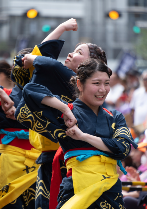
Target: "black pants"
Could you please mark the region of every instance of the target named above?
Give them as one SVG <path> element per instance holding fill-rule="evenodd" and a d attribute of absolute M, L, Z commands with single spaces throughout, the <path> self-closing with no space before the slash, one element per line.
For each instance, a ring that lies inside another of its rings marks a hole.
<path fill-rule="evenodd" d="M 45 152 L 41 154 L 37 160 L 36 164 L 40 164 L 39 171 L 38 169 L 38 174 L 36 186 L 36 192 L 35 205 L 35 209 L 41 208 L 48 209 L 49 209 L 50 190 L 51 179 L 52 175 L 52 163 L 54 156 L 56 152 L 57 151 L 52 151 L 54 152 Z M 65 177 L 66 175 L 66 170 L 65 166 L 63 166 L 64 161 L 61 161 L 60 164 L 62 177 Z"/>

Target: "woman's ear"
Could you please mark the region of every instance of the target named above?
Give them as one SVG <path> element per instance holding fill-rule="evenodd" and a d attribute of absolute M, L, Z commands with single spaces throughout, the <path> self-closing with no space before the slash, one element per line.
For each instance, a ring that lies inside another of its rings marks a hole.
<path fill-rule="evenodd" d="M 80 81 L 81 80 L 77 79 L 77 87 L 81 93 L 82 89 L 83 91 L 83 86 Z"/>

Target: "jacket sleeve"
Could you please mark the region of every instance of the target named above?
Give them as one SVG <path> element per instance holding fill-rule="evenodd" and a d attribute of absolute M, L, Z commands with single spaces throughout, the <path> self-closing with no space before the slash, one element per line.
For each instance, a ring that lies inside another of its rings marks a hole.
<path fill-rule="evenodd" d="M 124 117 L 120 112 L 116 111 L 113 113 L 113 117 L 115 118 L 114 122 L 115 121 L 112 126 L 114 130 L 112 138 L 102 138 L 103 141 L 105 145 L 109 148 L 112 153 L 109 153 L 109 156 L 117 160 L 121 160 L 125 158 L 129 155 L 131 148 L 131 144 L 136 148 L 137 148 L 137 144 L 134 142 L 130 132 L 126 124 L 125 118 Z"/>
<path fill-rule="evenodd" d="M 62 135 L 65 135 L 66 126 L 64 124 L 64 120 L 59 117 L 62 113 L 59 111 L 55 109 L 42 104 L 41 103 L 42 99 L 47 96 L 56 97 L 60 100 L 62 101 L 59 96 L 56 96 L 52 94 L 50 90 L 43 86 L 39 84 L 33 83 L 29 83 L 28 85 L 27 83 L 23 90 L 23 97 L 16 110 L 15 115 L 18 121 L 27 127 L 33 130 L 50 139 L 54 142 L 57 142 L 58 140 L 57 138 L 60 133 L 62 133 Z M 63 101 L 66 105 L 67 103 Z"/>
<path fill-rule="evenodd" d="M 20 89 L 24 89 L 22 88 L 29 82 L 32 77 L 34 69 L 35 69 L 34 66 L 32 66 L 28 69 L 24 69 L 23 66 L 21 59 L 22 59 L 24 55 L 18 55 L 14 57 L 13 62 L 13 66 L 11 74 L 11 79 L 17 84 Z M 35 46 L 31 54 L 34 55 L 43 56 L 47 56 L 52 58 L 53 59 L 57 59 L 63 46 L 64 42 L 63 40 L 52 40 L 45 42 L 41 44 Z"/>

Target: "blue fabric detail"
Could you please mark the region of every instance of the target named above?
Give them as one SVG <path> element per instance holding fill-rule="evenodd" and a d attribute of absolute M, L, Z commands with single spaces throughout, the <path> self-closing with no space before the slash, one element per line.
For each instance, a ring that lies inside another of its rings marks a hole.
<path fill-rule="evenodd" d="M 120 160 L 117 160 L 117 164 L 120 168 L 120 169 L 126 176 L 127 173 Z"/>
<path fill-rule="evenodd" d="M 1 139 L 2 143 L 3 144 L 7 144 L 11 142 L 15 137 L 18 137 L 20 139 L 29 139 L 29 132 L 25 132 L 24 130 L 11 132 L 4 130 L 5 129 L 0 129 L 0 134 L 7 134 Z"/>
<path fill-rule="evenodd" d="M 84 160 L 88 159 L 88 158 L 93 156 L 96 155 L 102 155 L 108 157 L 110 156 L 100 151 L 96 150 L 74 150 L 72 151 L 67 152 L 64 156 L 64 161 L 71 157 L 76 157 L 77 160 L 81 162 Z M 120 169 L 126 176 L 127 172 L 125 170 L 125 169 L 122 165 L 121 161 L 119 160 L 117 160 L 117 164 L 120 168 Z"/>
<path fill-rule="evenodd" d="M 134 140 L 135 143 L 138 143 L 139 141 L 139 137 L 136 137 Z"/>

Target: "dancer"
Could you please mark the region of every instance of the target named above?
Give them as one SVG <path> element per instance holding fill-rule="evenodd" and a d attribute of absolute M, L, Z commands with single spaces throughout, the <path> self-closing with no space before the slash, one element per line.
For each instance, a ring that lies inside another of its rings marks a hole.
<path fill-rule="evenodd" d="M 58 99 L 51 93 L 49 89 L 40 84 L 32 83 L 27 84 L 24 88 L 23 93 L 24 100 L 31 111 L 34 117 L 45 129 L 50 134 L 50 138 L 54 141 L 58 140 L 63 150 L 67 169 L 67 177 L 63 178 L 58 199 L 58 204 L 57 208 L 71 208 L 103 208 L 104 206 L 116 208 L 123 208 L 123 203 L 121 191 L 121 184 L 116 169 L 117 160 L 124 159 L 130 153 L 130 144 L 137 147 L 133 140 L 122 114 L 115 110 L 110 112 L 102 108 L 102 105 L 110 89 L 109 83 L 112 72 L 101 60 L 90 59 L 90 60 L 83 63 L 78 67 L 77 76 L 71 79 L 77 84 L 79 96 L 73 103 L 73 107 L 72 111 L 77 121 L 78 124 L 66 130 L 64 123 L 60 117 L 62 111 L 67 118 L 68 117 L 69 107 Z M 15 115 L 17 119 L 21 108 L 20 107 L 17 108 Z M 74 119 L 70 115 L 69 119 Z M 54 108 L 61 110 L 59 111 L 55 110 Z M 47 107 L 46 105 L 50 106 L 51 108 Z"/>
<path fill-rule="evenodd" d="M 24 68 L 28 68 L 33 65 L 35 69 L 31 78 L 31 83 L 39 83 L 48 87 L 54 94 L 58 94 L 64 100 L 68 102 L 73 102 L 73 89 L 69 82 L 71 76 L 75 75 L 74 70 L 75 72 L 79 64 L 85 60 L 90 57 L 102 59 L 105 63 L 107 60 L 105 53 L 101 48 L 94 44 L 81 44 L 75 49 L 73 53 L 69 53 L 64 65 L 56 60 L 58 56 L 53 56 L 53 53 L 58 52 L 54 47 L 58 44 L 64 42 L 59 40 L 50 40 L 54 38 L 59 38 L 61 34 L 66 30 L 77 30 L 77 25 L 76 20 L 70 19 L 60 25 L 44 41 L 51 39 L 47 42 L 52 46 L 46 49 L 50 51 L 50 57 L 37 56 L 30 54 L 25 55 L 23 59 Z M 47 204 L 49 196 L 49 192 L 51 176 L 52 162 L 55 153 L 59 146 L 59 144 L 51 141 L 49 132 L 46 131 L 37 119 L 36 120 L 27 106 L 24 100 L 22 99 L 19 105 L 19 112 L 17 120 L 27 127 L 31 127 L 32 131 L 30 131 L 30 141 L 33 146 L 43 152 L 39 158 L 38 158 L 37 162 L 40 166 L 38 171 L 38 175 L 36 197 L 36 208 L 41 207 L 47 207 Z M 62 173 L 65 175 L 66 169 L 61 160 Z M 16 80 L 19 84 L 21 80 L 23 81 L 25 80 L 21 78 Z M 21 75 L 18 73 L 21 69 L 20 68 L 16 75 Z M 22 89 L 26 83 L 22 85 Z M 34 131 L 38 131 L 38 135 Z M 41 43 L 45 44 L 46 42 Z M 61 50 L 61 47 L 58 48 Z"/>
<path fill-rule="evenodd" d="M 39 166 L 35 162 L 41 153 L 39 150 L 35 150 L 29 141 L 29 130 L 28 130 L 18 122 L 10 119 L 14 119 L 12 112 L 14 112 L 20 100 L 22 95 L 21 91 L 23 87 L 31 78 L 34 69 L 32 67 L 29 69 L 24 69 L 21 63 L 22 63 L 21 59 L 26 53 L 30 53 L 40 55 L 44 55 L 49 56 L 51 48 L 55 48 L 51 55 L 55 58 L 58 58 L 58 53 L 61 49 L 63 45 L 63 41 L 56 41 L 56 43 L 43 43 L 37 46 L 33 49 L 29 48 L 23 50 L 18 53 L 14 60 L 14 64 L 12 72 L 12 79 L 19 87 L 15 86 L 12 91 L 10 98 L 5 96 L 3 91 L 1 89 L 1 96 L 3 109 L 7 115 L 5 115 L 1 108 L 0 118 L 1 116 L 1 136 L 0 146 L 1 158 L 0 158 L 2 169 L 1 175 L 0 196 L 0 203 L 1 207 L 8 208 L 25 207 L 29 208 L 35 207 L 35 195 L 36 187 L 37 173 Z M 49 198 L 49 192 L 45 195 Z M 10 164 L 11 169 L 7 169 Z M 56 144 L 57 149 L 60 145 Z M 19 163 L 16 163 L 16 158 Z M 5 104 L 4 101 L 8 101 Z M 15 152 L 11 151 L 15 149 Z M 15 105 L 12 107 L 13 103 Z M 9 162 L 9 164 L 5 162 Z"/>

